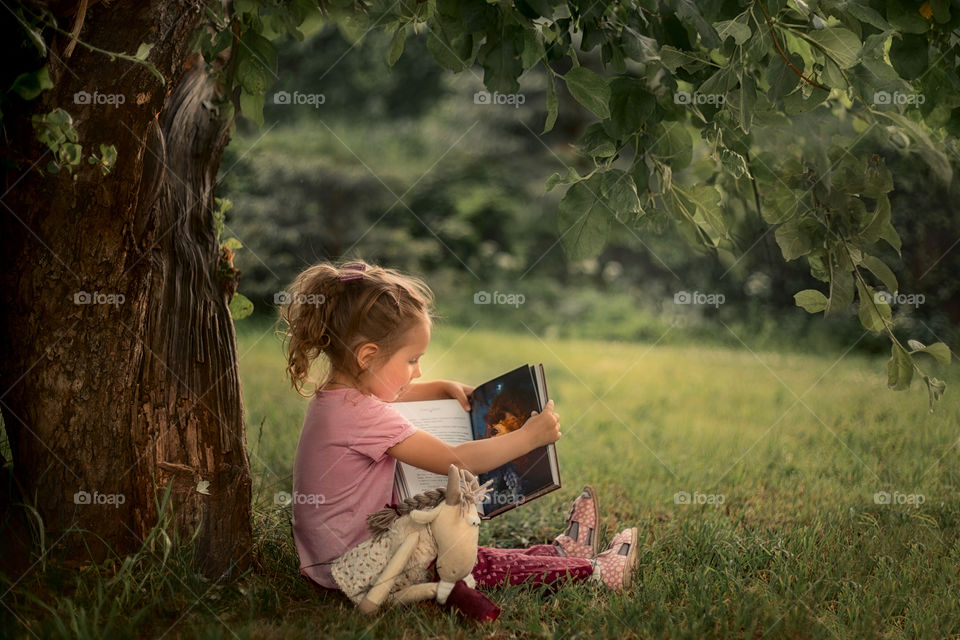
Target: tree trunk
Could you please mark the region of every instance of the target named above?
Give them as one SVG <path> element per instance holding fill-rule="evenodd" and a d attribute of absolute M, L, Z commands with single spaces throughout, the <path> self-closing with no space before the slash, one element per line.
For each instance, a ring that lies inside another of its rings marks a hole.
<path fill-rule="evenodd" d="M 166 79 L 165 87 L 144 67 L 107 58 L 80 45 L 65 59 L 66 37 L 58 36 L 47 59 L 55 88 L 3 117 L 8 140 L 0 214 L 0 256 L 7 303 L 0 311 L 0 403 L 20 499 L 35 506 L 43 520 L 47 544 L 62 540 L 77 558 L 106 553 L 99 540 L 120 554 L 138 547 L 158 520 L 157 504 L 170 486 L 169 514 L 181 541 L 198 532 L 194 543 L 200 568 L 212 576 L 248 562 L 251 546 L 249 465 L 247 460 L 234 331 L 227 305 L 235 283 L 230 269 L 221 269 L 213 216 L 213 186 L 230 125 L 216 114 L 214 87 L 201 59 L 189 56 L 201 5 L 171 2 L 96 4 L 86 11 L 80 39 L 105 50 L 134 53 L 141 42 L 155 43 L 149 57 Z M 50 176 L 42 171 L 51 157 L 32 132 L 30 117 L 60 107 L 72 114 L 84 153 L 80 168 Z M 85 159 L 103 143 L 117 147 L 118 163 L 106 177 Z M 75 104 L 75 92 L 124 97 L 108 103 Z"/>

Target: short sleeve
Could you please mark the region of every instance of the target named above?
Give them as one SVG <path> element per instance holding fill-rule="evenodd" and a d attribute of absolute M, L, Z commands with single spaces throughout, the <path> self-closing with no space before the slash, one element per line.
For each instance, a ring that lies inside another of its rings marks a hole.
<path fill-rule="evenodd" d="M 364 422 L 351 435 L 348 447 L 353 450 L 369 458 L 374 462 L 378 462 L 386 455 L 386 451 L 415 433 L 417 429 L 393 407 L 386 403 L 379 403 L 364 415 Z"/>

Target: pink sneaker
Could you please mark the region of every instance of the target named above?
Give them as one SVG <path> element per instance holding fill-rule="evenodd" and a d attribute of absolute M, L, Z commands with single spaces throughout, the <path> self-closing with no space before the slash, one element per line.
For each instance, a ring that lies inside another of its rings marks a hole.
<path fill-rule="evenodd" d="M 555 537 L 554 542 L 560 549 L 563 555 L 570 557 L 589 558 L 596 557 L 598 548 L 597 533 L 599 517 L 598 501 L 595 490 L 587 484 L 582 492 L 573 502 L 568 512 L 566 531 Z"/>
<path fill-rule="evenodd" d="M 612 590 L 621 590 L 629 587 L 632 581 L 632 574 L 637 562 L 637 540 L 638 536 L 637 527 L 626 529 L 614 536 L 608 549 L 597 556 L 594 561 L 594 573 L 592 578 L 601 581 Z"/>

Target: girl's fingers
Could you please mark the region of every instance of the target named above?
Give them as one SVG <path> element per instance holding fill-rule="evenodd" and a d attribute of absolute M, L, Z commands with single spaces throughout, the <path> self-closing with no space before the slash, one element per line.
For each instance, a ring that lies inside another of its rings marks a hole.
<path fill-rule="evenodd" d="M 461 406 L 467 411 L 470 411 L 470 406 L 469 401 L 466 395 L 462 389 L 458 389 L 458 393 L 456 394 L 457 398 L 460 402 Z"/>

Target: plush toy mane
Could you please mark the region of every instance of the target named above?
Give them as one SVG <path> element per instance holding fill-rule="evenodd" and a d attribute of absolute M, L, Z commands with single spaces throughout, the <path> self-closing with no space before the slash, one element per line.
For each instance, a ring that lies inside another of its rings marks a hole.
<path fill-rule="evenodd" d="M 395 507 L 388 507 L 367 515 L 366 525 L 374 540 L 386 534 L 395 521 L 415 510 L 428 510 L 437 506 L 445 501 L 446 489 L 441 487 L 418 494 L 404 500 Z M 474 478 L 467 487 L 461 486 L 460 497 L 460 506 L 461 510 L 472 504 L 479 504 L 490 490 L 490 480 L 481 487 Z"/>

